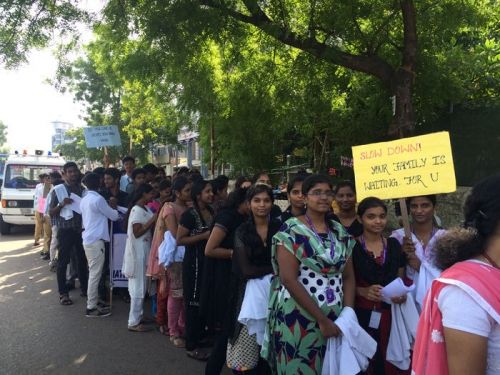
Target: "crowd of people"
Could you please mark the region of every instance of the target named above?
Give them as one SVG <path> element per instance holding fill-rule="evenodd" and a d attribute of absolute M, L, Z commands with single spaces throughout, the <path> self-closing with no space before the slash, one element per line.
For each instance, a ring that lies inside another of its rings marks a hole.
<path fill-rule="evenodd" d="M 411 197 L 406 200 L 411 218 L 411 236 L 402 228 L 388 233 L 388 209 L 386 203 L 374 196 L 357 202 L 354 183 L 346 180 L 333 186 L 329 176 L 299 173 L 287 183 L 288 208 L 282 211 L 275 203 L 269 175 L 265 173 L 237 179 L 233 190 L 229 193 L 229 179 L 222 175 L 208 182 L 197 172 L 182 168 L 171 178 L 152 163 L 138 169 L 132 156 L 122 159 L 123 170 L 99 168 L 83 176 L 74 162 L 64 164 L 62 176 L 56 172 L 42 177 L 36 193 L 37 225 L 34 244 L 39 245 L 42 229 L 45 235 L 42 255 L 56 272 L 60 303 L 64 306 L 73 304 L 69 292 L 78 277 L 82 297 L 87 297 L 86 317 L 110 316 L 107 293 L 110 230 L 127 234 L 122 271 L 128 280 L 129 317 L 126 328 L 133 332 L 146 332 L 153 329 L 144 310 L 145 298 L 151 298 L 157 330 L 191 358 L 206 362 L 205 374 L 220 374 L 225 365 L 236 374 L 327 374 L 341 373 L 326 369 L 325 362 L 337 357 L 347 368 L 358 364 L 345 362 L 345 350 L 334 351 L 329 347 L 343 336 L 350 339 L 339 342 L 364 355 L 365 363 L 358 358 L 360 374 L 500 374 L 500 175 L 485 179 L 474 188 L 466 202 L 463 228 L 444 230 L 436 218 L 437 199 L 434 195 Z M 374 343 L 372 353 L 353 344 L 339 320 L 350 315 L 355 316 L 352 326 L 367 333 Z M 400 292 L 388 292 L 394 284 Z"/>

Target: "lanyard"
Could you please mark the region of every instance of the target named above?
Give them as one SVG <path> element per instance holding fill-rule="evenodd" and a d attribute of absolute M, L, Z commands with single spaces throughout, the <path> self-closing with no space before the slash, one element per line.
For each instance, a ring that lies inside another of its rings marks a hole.
<path fill-rule="evenodd" d="M 317 239 L 323 246 L 325 248 L 327 247 L 324 239 L 320 237 L 315 227 L 310 218 L 307 214 L 305 214 L 305 218 L 308 224 L 315 235 Z M 330 241 L 330 255 L 333 260 L 335 253 L 335 243 L 332 232 L 331 231 L 327 225 L 328 231 L 328 237 Z"/>
<path fill-rule="evenodd" d="M 382 255 L 381 264 L 384 265 L 386 260 L 387 252 L 387 245 L 382 236 L 381 235 L 381 239 L 383 247 L 383 251 L 381 255 Z M 360 238 L 362 247 L 367 254 L 369 253 L 368 249 L 367 249 L 365 241 L 364 236 L 361 236 Z"/>

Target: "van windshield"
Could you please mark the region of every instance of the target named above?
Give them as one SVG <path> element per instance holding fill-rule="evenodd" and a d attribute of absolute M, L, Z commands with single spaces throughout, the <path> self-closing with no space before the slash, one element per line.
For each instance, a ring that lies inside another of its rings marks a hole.
<path fill-rule="evenodd" d="M 60 171 L 62 167 L 56 166 L 30 165 L 12 164 L 8 164 L 5 171 L 4 188 L 34 189 L 39 182 L 39 175 L 45 173 L 50 173 L 54 171 Z"/>

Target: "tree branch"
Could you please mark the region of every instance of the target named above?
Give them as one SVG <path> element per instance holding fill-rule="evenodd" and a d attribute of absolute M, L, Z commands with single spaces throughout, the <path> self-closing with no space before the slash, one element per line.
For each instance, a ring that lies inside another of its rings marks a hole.
<path fill-rule="evenodd" d="M 205 6 L 217 10 L 230 17 L 241 22 L 253 25 L 272 37 L 290 46 L 297 48 L 332 64 L 341 66 L 356 71 L 365 73 L 380 79 L 389 88 L 394 72 L 394 68 L 388 63 L 375 55 L 356 55 L 344 52 L 338 48 L 319 42 L 314 38 L 301 36 L 294 32 L 279 25 L 271 20 L 258 4 L 256 0 L 243 0 L 244 3 L 251 15 L 247 15 L 228 8 L 216 0 L 200 0 L 200 3 Z"/>

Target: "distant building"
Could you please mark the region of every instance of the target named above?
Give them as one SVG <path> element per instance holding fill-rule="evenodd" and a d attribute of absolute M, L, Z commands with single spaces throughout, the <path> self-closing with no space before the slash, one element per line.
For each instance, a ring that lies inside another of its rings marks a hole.
<path fill-rule="evenodd" d="M 178 145 L 157 145 L 154 150 L 153 154 L 155 163 L 165 167 L 168 175 L 173 174 L 176 169 L 183 166 L 200 170 L 202 175 L 206 176 L 208 172 L 206 168 L 202 163 L 203 151 L 199 144 L 199 133 L 182 127 L 178 135 Z"/>
<path fill-rule="evenodd" d="M 54 131 L 54 135 L 52 137 L 52 151 L 58 146 L 69 143 L 73 142 L 75 138 L 70 138 L 66 136 L 67 131 L 75 128 L 75 126 L 71 123 L 59 121 L 53 121 L 51 123 L 53 127 Z"/>

